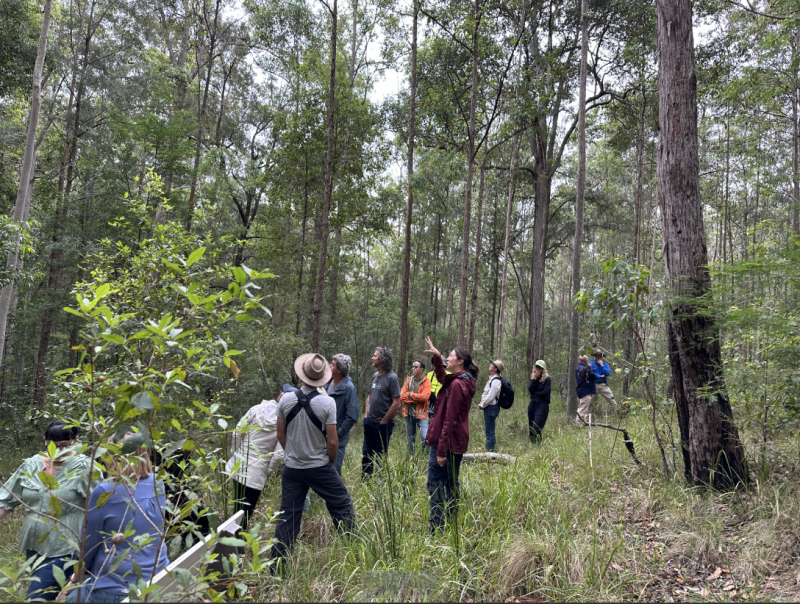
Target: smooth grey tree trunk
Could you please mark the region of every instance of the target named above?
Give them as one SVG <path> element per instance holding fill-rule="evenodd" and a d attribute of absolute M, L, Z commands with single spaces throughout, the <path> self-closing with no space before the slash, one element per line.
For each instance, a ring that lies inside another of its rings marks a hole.
<path fill-rule="evenodd" d="M 417 41 L 419 6 L 419 0 L 414 0 L 413 9 L 410 75 L 409 128 L 407 165 L 408 182 L 407 187 L 407 202 L 405 222 L 401 308 L 400 342 L 398 360 L 398 374 L 404 375 L 408 342 L 408 320 L 411 240 L 411 232 L 413 212 L 414 145 L 415 141 L 416 111 L 416 95 L 417 83 L 416 79 L 417 59 Z"/>
<path fill-rule="evenodd" d="M 22 224 L 28 220 L 32 193 L 32 187 L 36 150 L 36 133 L 38 126 L 41 103 L 41 86 L 42 74 L 47 48 L 47 39 L 51 20 L 52 0 L 45 0 L 38 49 L 32 79 L 31 107 L 26 136 L 26 144 L 20 176 L 20 182 L 14 209 L 13 220 L 21 228 Z M 1 365 L 9 313 L 12 307 L 15 291 L 14 283 L 10 282 L 0 293 L 0 363 Z M 17 231 L 13 245 L 7 256 L 7 270 L 11 273 L 18 269 L 19 261 L 18 255 L 21 238 L 21 232 Z"/>
<path fill-rule="evenodd" d="M 322 213 L 321 218 L 319 263 L 317 271 L 315 292 L 313 302 L 313 308 L 311 348 L 316 353 L 319 349 L 320 324 L 323 292 L 323 286 L 327 256 L 329 225 L 329 214 L 331 205 L 334 139 L 334 116 L 335 84 L 337 46 L 338 9 L 337 0 L 333 0 L 332 8 L 330 6 L 331 24 L 330 75 L 328 96 L 327 119 L 327 148 Z"/>
<path fill-rule="evenodd" d="M 577 178 L 575 214 L 576 218 L 571 265 L 571 297 L 576 296 L 581 287 L 581 257 L 584 228 L 584 212 L 586 169 L 586 94 L 588 51 L 588 0 L 581 0 L 581 28 L 582 32 L 579 92 L 577 137 L 579 158 Z M 578 311 L 573 308 L 570 317 L 568 369 L 568 388 L 567 413 L 570 418 L 577 414 L 576 371 L 579 342 L 579 328 L 580 324 Z"/>
<path fill-rule="evenodd" d="M 519 136 L 517 133 L 512 140 L 509 176 L 509 190 L 506 211 L 505 231 L 503 261 L 501 293 L 498 326 L 498 348 L 497 357 L 502 360 L 503 352 L 503 346 L 505 327 L 505 310 L 507 301 L 508 289 L 508 267 L 511 219 L 513 210 L 513 203 L 515 191 L 515 178 L 516 160 Z"/>

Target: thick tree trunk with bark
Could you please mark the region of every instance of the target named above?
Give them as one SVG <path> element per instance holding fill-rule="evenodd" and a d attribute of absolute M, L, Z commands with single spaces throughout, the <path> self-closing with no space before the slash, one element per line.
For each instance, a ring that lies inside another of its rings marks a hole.
<path fill-rule="evenodd" d="M 674 294 L 668 331 L 672 374 L 672 383 L 682 435 L 687 435 L 681 445 L 688 448 L 688 474 L 695 483 L 725 488 L 747 479 L 744 454 L 723 379 L 719 335 L 713 318 L 700 307 L 699 298 L 708 293 L 710 284 L 702 209 L 699 191 L 699 175 L 695 63 L 692 28 L 692 9 L 690 0 L 657 0 L 659 113 L 658 194 L 662 217 L 663 253 L 666 277 Z"/>
<path fill-rule="evenodd" d="M 582 33 L 578 112 L 578 165 L 575 213 L 576 220 L 571 265 L 571 297 L 577 295 L 581 285 L 581 257 L 584 227 L 584 209 L 586 166 L 586 94 L 588 51 L 588 0 L 581 0 L 581 29 Z M 568 371 L 568 390 L 567 413 L 570 418 L 577 414 L 578 403 L 576 391 L 576 370 L 579 341 L 579 314 L 573 307 L 570 316 Z"/>
<path fill-rule="evenodd" d="M 336 71 L 338 12 L 337 0 L 334 0 L 330 9 L 331 21 L 330 77 L 329 82 L 327 116 L 327 147 L 320 235 L 320 247 L 312 314 L 311 350 L 316 353 L 319 349 L 320 324 L 323 292 L 323 285 L 326 265 L 329 227 L 329 214 L 331 205 L 334 140 L 335 131 L 334 124 L 335 79 Z"/>
<path fill-rule="evenodd" d="M 547 226 L 551 196 L 551 178 L 546 169 L 538 174 L 535 187 L 535 199 L 531 267 L 529 321 L 528 366 L 532 366 L 534 362 L 544 356 L 544 282 Z"/>
<path fill-rule="evenodd" d="M 32 191 L 32 185 L 35 163 L 36 139 L 41 103 L 41 84 L 43 67 L 47 49 L 47 39 L 51 20 L 52 0 L 45 0 L 38 49 L 32 79 L 31 107 L 27 126 L 26 143 L 20 175 L 20 182 L 13 215 L 14 222 L 19 225 L 27 221 L 29 213 Z M 8 319 L 13 302 L 15 288 L 13 282 L 3 288 L 0 294 L 0 365 L 2 363 Z M 21 235 L 17 230 L 13 245 L 7 256 L 7 268 L 11 273 L 18 268 L 18 257 Z"/>
<path fill-rule="evenodd" d="M 398 358 L 398 375 L 404 375 L 408 341 L 408 320 L 411 240 L 411 233 L 413 210 L 414 147 L 415 139 L 416 113 L 416 98 L 417 40 L 419 5 L 419 0 L 414 0 L 414 5 L 412 21 L 412 34 L 410 72 L 409 128 L 407 166 L 407 202 L 405 222 L 401 308 L 400 342 Z"/>

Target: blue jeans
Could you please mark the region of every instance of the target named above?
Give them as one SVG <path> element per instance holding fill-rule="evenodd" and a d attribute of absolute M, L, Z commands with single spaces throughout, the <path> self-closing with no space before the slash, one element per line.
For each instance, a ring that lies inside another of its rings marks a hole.
<path fill-rule="evenodd" d="M 486 450 L 492 452 L 495 450 L 496 442 L 495 430 L 496 420 L 500 413 L 500 409 L 499 405 L 496 404 L 490 405 L 484 409 L 485 434 L 486 442 Z"/>
<path fill-rule="evenodd" d="M 81 597 L 80 602 L 91 603 L 114 603 L 121 602 L 128 597 L 127 593 L 120 594 L 109 590 L 97 589 L 92 589 L 92 585 L 87 580 L 81 588 Z M 77 588 L 70 592 L 66 599 L 67 602 L 78 602 L 77 596 L 78 592 Z"/>
<path fill-rule="evenodd" d="M 421 442 L 424 443 L 428 430 L 429 420 L 425 419 L 419 419 L 414 416 L 409 415 L 405 419 L 407 442 L 409 453 L 413 455 L 415 451 L 415 446 L 417 427 L 419 428 Z"/>
<path fill-rule="evenodd" d="M 437 458 L 437 447 L 430 447 L 428 466 L 428 473 L 427 488 L 429 492 L 430 517 L 429 521 L 431 534 L 438 529 L 444 529 L 446 521 L 452 522 L 457 515 L 460 486 L 459 477 L 461 463 L 463 454 L 448 452 L 446 456 L 446 462 L 444 466 L 439 466 Z"/>
<path fill-rule="evenodd" d="M 58 582 L 53 575 L 53 568 L 58 565 L 64 570 L 67 580 L 72 574 L 71 569 L 65 569 L 66 562 L 70 560 L 70 555 L 58 557 L 49 557 L 32 572 L 32 581 L 27 591 L 26 600 L 49 601 L 55 601 L 55 600 L 61 589 Z M 29 559 L 34 556 L 40 559 L 41 555 L 34 550 L 27 549 L 25 558 Z"/>

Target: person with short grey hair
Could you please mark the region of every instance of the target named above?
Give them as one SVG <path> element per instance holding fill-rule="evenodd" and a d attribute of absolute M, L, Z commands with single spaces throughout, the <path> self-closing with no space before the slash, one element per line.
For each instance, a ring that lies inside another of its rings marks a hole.
<path fill-rule="evenodd" d="M 337 434 L 339 442 L 339 447 L 334 466 L 337 472 L 341 475 L 343 461 L 351 430 L 358 420 L 359 416 L 359 403 L 356 388 L 352 380 L 348 375 L 352 365 L 351 357 L 341 353 L 333 356 L 330 364 L 332 379 L 325 387 L 328 394 L 336 402 L 337 422 Z"/>

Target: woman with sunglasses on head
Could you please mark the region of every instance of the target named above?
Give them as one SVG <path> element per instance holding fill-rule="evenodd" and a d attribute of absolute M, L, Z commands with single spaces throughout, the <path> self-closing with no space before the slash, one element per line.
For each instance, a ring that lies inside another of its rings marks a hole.
<path fill-rule="evenodd" d="M 427 485 L 430 496 L 430 529 L 432 533 L 445 527 L 446 520 L 452 520 L 456 516 L 459 493 L 459 475 L 462 456 L 467 452 L 469 437 L 469 412 L 476 389 L 476 380 L 479 370 L 466 350 L 459 348 L 452 349 L 447 359 L 447 374 L 439 351 L 427 337 L 428 353 L 432 354 L 432 361 L 437 380 L 443 385 L 437 397 L 436 412 L 427 434 L 426 442 L 430 447 Z"/>
<path fill-rule="evenodd" d="M 68 577 L 71 571 L 67 564 L 77 547 L 83 523 L 87 500 L 96 482 L 89 478 L 90 458 L 77 452 L 81 447 L 77 444 L 78 426 L 58 418 L 48 426 L 44 434 L 45 451 L 26 459 L 4 485 L 0 482 L 0 520 L 20 505 L 26 510 L 19 541 L 19 550 L 25 554 L 32 566 L 32 580 L 26 596 L 26 600 L 54 601 L 61 589 L 53 571 L 57 567 Z M 53 478 L 42 481 L 41 472 Z M 51 442 L 55 449 L 54 456 L 50 452 Z M 59 503 L 51 504 L 51 498 Z"/>

